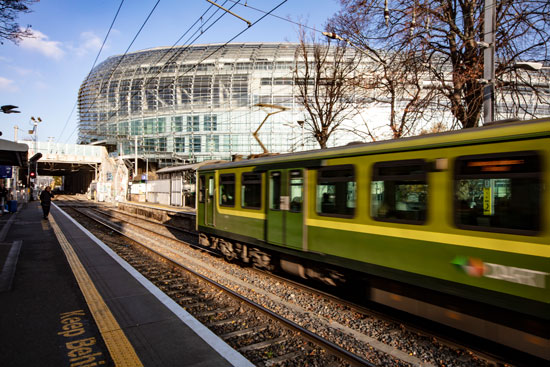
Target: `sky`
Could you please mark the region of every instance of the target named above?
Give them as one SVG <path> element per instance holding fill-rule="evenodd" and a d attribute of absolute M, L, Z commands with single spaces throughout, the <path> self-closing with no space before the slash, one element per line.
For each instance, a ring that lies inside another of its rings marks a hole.
<path fill-rule="evenodd" d="M 31 6 L 32 13 L 20 15 L 17 21 L 21 26 L 32 25 L 33 37 L 22 40 L 17 46 L 8 40 L 0 45 L 0 105 L 17 105 L 21 114 L 0 114 L 1 139 L 13 140 L 16 128 L 18 140 L 30 140 L 29 131 L 33 129 L 31 117 L 40 118 L 37 128 L 38 140 L 62 143 L 76 143 L 77 137 L 78 115 L 76 105 L 79 88 L 92 67 L 121 2 L 120 0 L 69 1 L 65 0 L 43 0 Z M 298 23 L 319 31 L 323 30 L 327 20 L 339 9 L 338 0 L 242 0 L 230 10 L 253 24 L 249 28 L 243 20 L 218 10 L 206 0 L 160 0 L 138 37 L 131 43 L 158 0 L 124 1 L 96 65 L 110 56 L 124 54 L 130 45 L 129 52 L 162 46 L 172 46 L 192 25 L 197 24 L 178 44 L 195 44 L 224 43 L 237 36 L 232 42 L 298 42 Z M 221 5 L 227 9 L 234 5 L 235 1 L 216 0 Z M 222 13 L 226 14 L 209 29 L 209 27 Z M 271 15 L 264 16 L 277 6 Z M 207 20 L 214 13 L 214 19 Z"/>

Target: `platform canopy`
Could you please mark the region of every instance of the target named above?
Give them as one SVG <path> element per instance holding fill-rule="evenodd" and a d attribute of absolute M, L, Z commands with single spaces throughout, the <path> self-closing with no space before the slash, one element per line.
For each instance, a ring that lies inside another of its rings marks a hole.
<path fill-rule="evenodd" d="M 16 143 L 8 140 L 0 139 L 0 165 L 23 166 L 27 166 L 28 156 L 28 146 L 25 144 Z"/>
<path fill-rule="evenodd" d="M 194 171 L 201 167 L 201 166 L 220 163 L 224 163 L 228 161 L 218 160 L 211 160 L 209 161 L 204 161 L 197 163 L 182 165 L 177 166 L 167 167 L 157 170 L 158 175 L 159 174 L 170 173 L 193 170 Z"/>

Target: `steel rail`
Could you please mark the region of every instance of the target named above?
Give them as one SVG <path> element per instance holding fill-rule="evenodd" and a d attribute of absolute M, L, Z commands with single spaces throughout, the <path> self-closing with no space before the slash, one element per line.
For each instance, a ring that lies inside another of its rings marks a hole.
<path fill-rule="evenodd" d="M 151 248 L 146 244 L 131 237 L 127 234 L 115 227 L 107 223 L 102 222 L 101 220 L 78 209 L 74 208 L 72 209 L 104 226 L 132 240 L 161 258 L 168 263 L 178 268 L 182 269 L 230 295 L 239 301 L 244 303 L 268 316 L 291 330 L 297 332 L 310 341 L 328 350 L 333 354 L 345 360 L 354 366 L 364 366 L 375 367 L 376 365 L 346 350 L 318 335 L 281 316 L 253 301 L 241 295 L 221 284 L 203 275 Z M 184 241 L 176 240 L 180 242 L 185 243 Z M 152 232 L 150 229 L 145 230 Z"/>

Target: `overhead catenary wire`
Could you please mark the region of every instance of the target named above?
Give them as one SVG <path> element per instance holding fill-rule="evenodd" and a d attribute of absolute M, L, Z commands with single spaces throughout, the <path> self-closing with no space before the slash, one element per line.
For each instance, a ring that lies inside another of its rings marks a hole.
<path fill-rule="evenodd" d="M 109 36 L 115 22 L 119 14 L 123 4 L 125 0 L 121 0 L 121 1 L 113 19 L 100 48 L 93 63 L 93 64 L 88 73 L 88 77 L 89 76 L 96 64 Z M 78 99 L 74 105 L 62 129 L 61 133 L 56 137 L 58 142 L 65 131 L 65 130 L 73 114 L 75 109 L 78 104 Z"/>
<path fill-rule="evenodd" d="M 136 36 L 124 54 L 118 61 L 117 65 L 114 67 L 106 81 L 103 78 L 102 85 L 98 88 L 98 92 L 90 105 L 84 113 L 84 114 L 88 113 L 97 100 L 100 94 L 104 84 L 109 83 L 116 70 L 123 60 L 127 53 L 129 49 L 137 37 L 137 34 Z M 211 4 L 207 9 L 178 39 L 170 48 L 165 51 L 163 55 L 155 62 L 155 64 L 161 61 L 185 36 L 198 22 L 202 22 L 203 18 L 206 14 L 212 7 Z M 166 66 L 170 64 L 172 56 L 154 76 L 158 75 Z M 67 142 L 71 137 L 77 131 L 79 127 L 78 124 L 67 139 Z M 217 12 L 216 10 L 206 21 L 207 23 Z M 199 36 L 206 32 L 201 27 Z M 221 17 L 214 22 L 215 24 Z M 107 122 L 111 117 L 113 116 L 109 116 Z M 196 34 L 197 30 L 193 33 Z M 155 4 L 155 8 L 158 3 Z M 140 28 L 140 32 L 143 27 Z M 131 98 L 136 95 L 132 95 Z"/>
<path fill-rule="evenodd" d="M 139 35 L 147 23 L 160 2 L 162 0 L 157 0 L 153 7 L 142 24 L 124 53 L 120 59 L 118 63 L 110 74 L 109 79 L 110 80 L 116 69 L 120 64 Z M 75 129 L 67 139 L 67 142 L 74 133 L 74 131 L 79 128 L 78 124 Z M 99 94 L 98 94 L 94 100 L 98 98 Z M 100 91 L 102 87 L 101 85 L 100 89 Z"/>
<path fill-rule="evenodd" d="M 281 6 L 289 0 L 285 0 L 280 3 L 251 24 L 251 26 L 246 28 L 239 32 L 230 39 L 216 48 L 216 49 L 204 57 L 196 63 L 190 67 L 182 73 L 183 75 L 202 63 L 205 60 L 209 58 L 217 52 L 224 48 L 228 44 L 238 37 L 251 28 Z M 169 59 L 164 64 L 156 73 L 146 76 L 151 78 L 159 74 L 172 60 L 191 46 L 191 44 L 186 47 L 180 50 Z M 192 42 L 196 41 L 200 36 L 214 25 L 218 21 L 225 15 L 225 13 L 218 17 L 214 22 L 201 32 L 201 34 L 195 38 Z M 111 118 L 115 116 L 118 111 L 114 111 L 106 119 L 105 123 L 108 123 Z M 130 96 L 130 99 L 136 95 L 141 92 L 136 92 Z M 173 82 L 168 85 L 169 86 L 173 85 Z M 119 60 L 118 66 L 122 60 Z"/>

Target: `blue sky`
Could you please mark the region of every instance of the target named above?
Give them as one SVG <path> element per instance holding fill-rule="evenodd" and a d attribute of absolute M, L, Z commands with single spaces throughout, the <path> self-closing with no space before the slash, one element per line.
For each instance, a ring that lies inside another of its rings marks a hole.
<path fill-rule="evenodd" d="M 120 4 L 119 0 L 70 1 L 54 0 L 43 0 L 32 6 L 33 13 L 20 15 L 18 22 L 21 26 L 31 25 L 35 37 L 21 41 L 17 46 L 6 40 L 0 47 L 0 105 L 12 104 L 19 106 L 20 114 L 0 114 L 0 129 L 3 139 L 14 140 L 14 126 L 18 126 L 18 140 L 31 138 L 27 131 L 32 129 L 31 116 L 42 118 L 38 128 L 38 140 L 45 141 L 50 138 L 59 143 L 76 143 L 78 116 L 76 109 L 71 113 L 76 103 L 79 87 L 91 68 L 116 12 Z M 211 5 L 207 0 L 161 0 L 144 28 L 132 46 L 129 52 L 160 46 L 171 46 L 196 22 Z M 207 17 L 213 13 L 213 7 L 202 20 L 202 35 L 192 44 L 224 43 L 246 29 L 234 42 L 298 42 L 298 25 L 269 15 L 248 29 L 244 22 L 226 13 L 212 28 L 205 31 Z M 267 12 L 282 3 L 272 14 L 321 30 L 327 19 L 338 10 L 338 0 L 250 0 L 241 0 L 241 4 L 232 8 L 233 12 L 253 23 L 266 14 L 253 10 L 251 7 Z M 125 52 L 157 0 L 125 1 L 97 63 L 111 56 Z M 226 8 L 232 7 L 233 1 L 216 0 Z M 190 43 L 189 37 L 185 37 L 179 44 Z M 200 30 L 201 26 L 197 26 L 193 31 Z"/>

